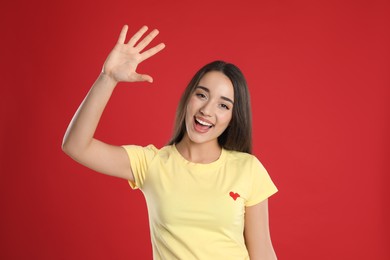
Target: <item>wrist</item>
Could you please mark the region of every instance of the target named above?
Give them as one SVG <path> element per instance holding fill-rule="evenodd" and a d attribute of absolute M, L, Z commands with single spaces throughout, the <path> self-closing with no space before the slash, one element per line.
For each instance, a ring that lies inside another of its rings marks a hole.
<path fill-rule="evenodd" d="M 114 79 L 114 78 L 103 72 L 101 72 L 98 79 L 103 82 L 109 86 L 114 88 L 118 83 L 119 82 Z"/>

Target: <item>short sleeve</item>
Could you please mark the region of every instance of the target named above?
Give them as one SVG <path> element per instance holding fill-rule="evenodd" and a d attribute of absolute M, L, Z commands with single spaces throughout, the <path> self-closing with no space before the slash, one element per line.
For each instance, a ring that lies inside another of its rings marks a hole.
<path fill-rule="evenodd" d="M 278 191 L 278 190 L 264 167 L 259 160 L 255 157 L 253 157 L 251 176 L 251 191 L 247 201 L 246 202 L 245 206 L 252 206 L 259 203 L 272 195 Z"/>
<path fill-rule="evenodd" d="M 130 161 L 130 166 L 134 176 L 134 182 L 129 180 L 129 184 L 133 190 L 138 188 L 142 189 L 144 183 L 147 177 L 148 168 L 151 162 L 156 155 L 158 150 L 155 146 L 151 145 L 145 147 L 133 145 L 126 145 L 122 146 L 126 151 Z"/>

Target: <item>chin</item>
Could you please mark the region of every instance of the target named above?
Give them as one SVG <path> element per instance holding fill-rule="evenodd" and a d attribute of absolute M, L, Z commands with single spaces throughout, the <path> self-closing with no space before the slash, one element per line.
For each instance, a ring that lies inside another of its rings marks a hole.
<path fill-rule="evenodd" d="M 205 144 L 218 143 L 218 142 L 217 138 L 209 138 L 201 136 L 196 135 L 198 134 L 192 135 L 187 133 L 187 137 L 189 142 L 191 143 L 198 144 Z"/>

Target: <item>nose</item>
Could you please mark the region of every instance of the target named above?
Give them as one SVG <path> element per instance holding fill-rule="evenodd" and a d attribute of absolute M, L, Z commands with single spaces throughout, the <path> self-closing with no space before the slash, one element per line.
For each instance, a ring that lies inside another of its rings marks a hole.
<path fill-rule="evenodd" d="M 199 109 L 200 113 L 204 116 L 212 116 L 213 111 L 211 102 L 207 102 Z"/>

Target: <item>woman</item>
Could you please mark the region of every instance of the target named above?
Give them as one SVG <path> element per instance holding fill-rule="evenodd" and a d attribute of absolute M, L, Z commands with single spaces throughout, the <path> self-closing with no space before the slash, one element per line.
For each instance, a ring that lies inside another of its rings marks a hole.
<path fill-rule="evenodd" d="M 162 43 L 141 53 L 159 32 L 154 30 L 141 40 L 142 35 L 148 30 L 145 25 L 125 44 L 128 27 L 124 25 L 116 45 L 109 55 L 97 80 L 77 111 L 64 136 L 63 149 L 67 154 L 82 164 L 99 172 L 128 180 L 132 189 L 140 188 L 143 192 L 147 202 L 154 259 L 276 259 L 269 234 L 267 198 L 277 191 L 262 164 L 251 153 L 251 116 L 248 90 L 244 77 L 238 68 L 234 65 L 219 61 L 208 64 L 198 71 L 185 90 L 178 108 L 173 138 L 167 146 L 158 149 L 152 145 L 145 147 L 131 145 L 119 147 L 103 143 L 93 137 L 101 115 L 114 89 L 118 82 L 154 81 L 151 76 L 138 74 L 136 70 L 138 64 L 156 54 L 166 46 Z"/>

